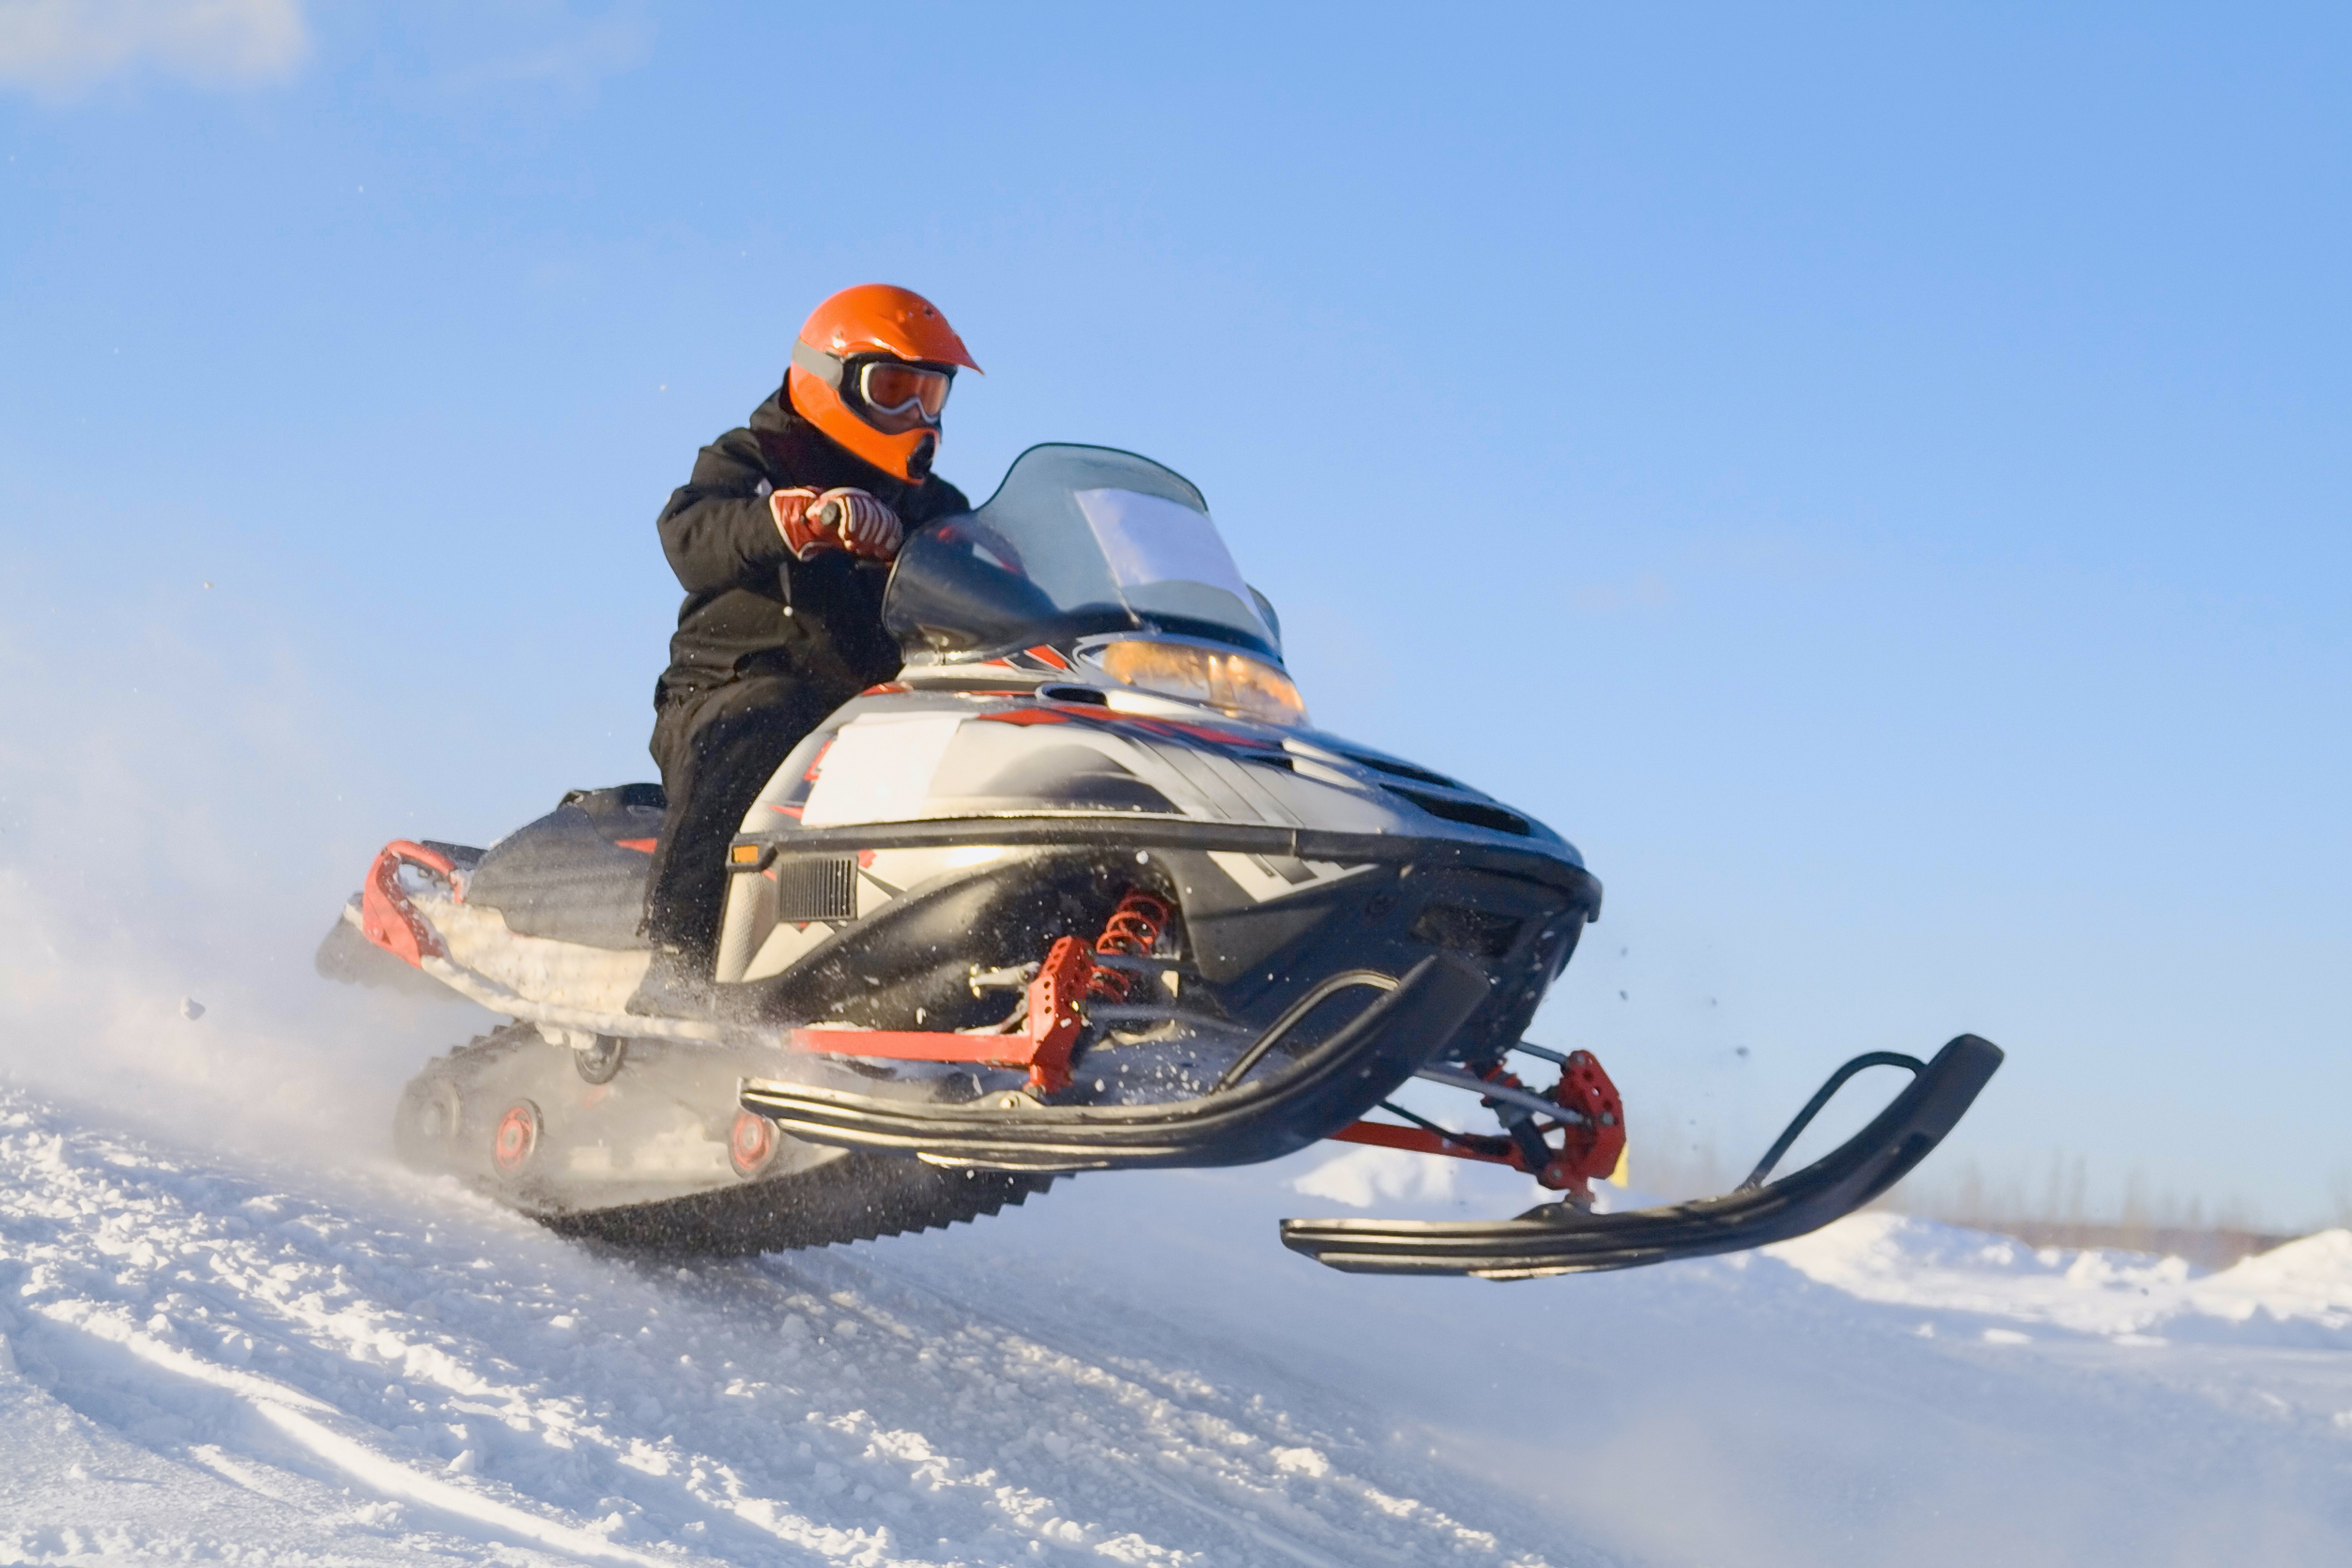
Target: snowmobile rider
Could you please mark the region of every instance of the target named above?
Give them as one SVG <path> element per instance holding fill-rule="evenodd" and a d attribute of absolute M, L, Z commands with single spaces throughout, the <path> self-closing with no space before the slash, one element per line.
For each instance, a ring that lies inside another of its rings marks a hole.
<path fill-rule="evenodd" d="M 685 593 L 667 669 L 656 684 L 651 748 L 668 795 L 667 815 L 651 867 L 642 929 L 655 956 L 630 1010 L 667 1012 L 708 1004 L 725 884 L 725 853 L 753 801 L 790 750 L 837 707 L 899 670 L 899 651 L 880 619 L 887 569 L 909 532 L 970 506 L 961 491 L 930 472 L 941 435 L 941 414 L 957 368 L 980 369 L 941 313 L 918 294 L 887 284 L 861 284 L 825 299 L 800 330 L 784 384 L 735 429 L 700 450 L 687 484 L 675 491 L 656 520 L 663 549 Z"/>

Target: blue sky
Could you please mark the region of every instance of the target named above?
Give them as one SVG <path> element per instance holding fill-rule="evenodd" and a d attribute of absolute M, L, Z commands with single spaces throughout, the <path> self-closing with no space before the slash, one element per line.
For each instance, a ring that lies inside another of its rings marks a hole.
<path fill-rule="evenodd" d="M 1470 778 L 1576 839 L 1609 897 L 1541 1033 L 1599 1049 L 1654 1130 L 1744 1156 L 1843 1054 L 1984 1032 L 2013 1057 L 1947 1159 L 2037 1190 L 2053 1155 L 2082 1159 L 2111 1207 L 2129 1181 L 2298 1223 L 2352 1200 L 2347 797 L 2347 192 L 2352 24 L 2331 8 L 1326 8 L 590 7 L 535 4 L 185 5 L 0 6 L 0 673 L 21 716 L 0 756 L 0 870 L 143 983 L 177 992 L 237 965 L 300 965 L 372 846 L 397 833 L 490 838 L 575 786 L 644 776 L 650 691 L 676 600 L 650 525 L 695 452 L 773 389 L 797 322 L 830 289 L 879 277 L 938 299 L 989 372 L 959 386 L 940 468 L 977 494 L 1031 441 L 1094 440 L 1148 452 L 1202 484 L 1250 576 L 1283 607 L 1295 669 L 1322 724 Z"/>

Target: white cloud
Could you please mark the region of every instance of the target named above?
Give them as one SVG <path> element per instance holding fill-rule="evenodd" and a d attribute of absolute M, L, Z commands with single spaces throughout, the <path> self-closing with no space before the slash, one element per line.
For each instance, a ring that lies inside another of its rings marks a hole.
<path fill-rule="evenodd" d="M 310 46 L 301 0 L 0 0 L 0 80 L 50 95 L 70 94 L 115 73 L 146 66 L 209 85 L 236 85 L 285 77 L 299 66 Z"/>

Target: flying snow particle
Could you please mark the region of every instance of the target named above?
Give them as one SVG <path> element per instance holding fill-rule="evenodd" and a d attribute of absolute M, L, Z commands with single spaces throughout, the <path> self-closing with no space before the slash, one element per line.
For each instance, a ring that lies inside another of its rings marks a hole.
<path fill-rule="evenodd" d="M 192 997 L 183 997 L 179 1007 L 180 1015 L 191 1022 L 200 1019 L 207 1010 L 203 1005 Z"/>

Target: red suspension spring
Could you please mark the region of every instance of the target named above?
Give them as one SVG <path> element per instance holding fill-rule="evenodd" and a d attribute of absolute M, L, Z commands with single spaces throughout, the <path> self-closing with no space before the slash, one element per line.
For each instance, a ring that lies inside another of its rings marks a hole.
<path fill-rule="evenodd" d="M 1149 956 L 1159 942 L 1171 913 L 1165 900 L 1137 889 L 1129 889 L 1110 917 L 1093 950 L 1098 954 L 1140 958 Z M 1126 1001 L 1134 976 L 1125 970 L 1098 966 L 1088 982 L 1087 995 L 1092 999 L 1116 1003 Z"/>

